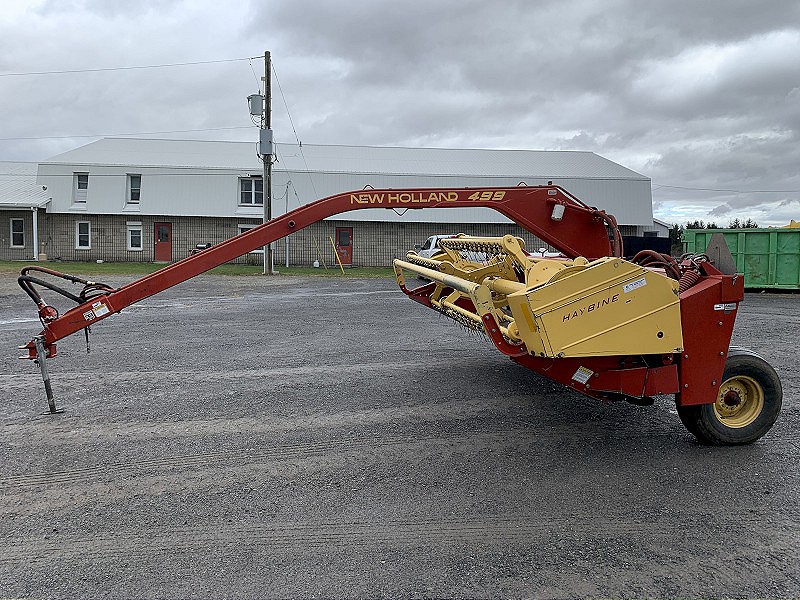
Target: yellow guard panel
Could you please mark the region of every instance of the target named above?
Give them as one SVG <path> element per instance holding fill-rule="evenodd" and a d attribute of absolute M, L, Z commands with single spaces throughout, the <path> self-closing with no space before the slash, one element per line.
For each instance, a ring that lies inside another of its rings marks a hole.
<path fill-rule="evenodd" d="M 557 273 L 546 284 L 508 295 L 507 300 L 521 337 L 531 354 L 550 357 L 565 357 L 646 354 L 668 354 L 681 351 L 683 346 L 677 281 L 619 258 L 604 258 L 588 263 L 585 268 Z"/>

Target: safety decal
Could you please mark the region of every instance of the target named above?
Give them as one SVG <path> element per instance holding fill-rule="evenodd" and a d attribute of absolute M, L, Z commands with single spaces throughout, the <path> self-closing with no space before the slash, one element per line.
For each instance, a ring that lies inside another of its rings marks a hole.
<path fill-rule="evenodd" d="M 723 304 L 714 304 L 714 311 L 721 311 L 730 312 L 737 309 L 737 303 L 725 303 Z"/>
<path fill-rule="evenodd" d="M 572 377 L 572 379 L 582 384 L 586 384 L 592 376 L 595 373 L 589 369 L 581 365 Z"/>
<path fill-rule="evenodd" d="M 84 311 L 83 316 L 86 321 L 90 321 L 95 319 L 95 315 L 93 311 L 89 311 L 85 312 Z"/>
<path fill-rule="evenodd" d="M 647 285 L 646 278 L 641 278 L 637 280 L 629 283 L 623 286 L 623 292 L 627 294 L 628 293 L 635 290 Z"/>
<path fill-rule="evenodd" d="M 99 301 L 92 304 L 92 308 L 95 316 L 98 318 L 103 316 L 109 313 L 110 311 L 106 305 Z"/>

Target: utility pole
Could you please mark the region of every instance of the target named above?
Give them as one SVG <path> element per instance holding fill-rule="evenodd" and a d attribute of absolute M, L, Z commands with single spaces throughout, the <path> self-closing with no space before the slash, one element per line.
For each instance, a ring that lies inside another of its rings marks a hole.
<path fill-rule="evenodd" d="M 265 107 L 262 117 L 262 125 L 260 133 L 260 150 L 263 162 L 263 175 L 262 179 L 264 216 L 263 223 L 272 219 L 272 187 L 271 183 L 273 146 L 271 123 L 271 57 L 269 51 L 265 51 L 264 57 L 265 65 L 264 83 L 265 95 Z M 274 274 L 273 250 L 272 242 L 264 247 L 264 261 L 263 274 Z"/>

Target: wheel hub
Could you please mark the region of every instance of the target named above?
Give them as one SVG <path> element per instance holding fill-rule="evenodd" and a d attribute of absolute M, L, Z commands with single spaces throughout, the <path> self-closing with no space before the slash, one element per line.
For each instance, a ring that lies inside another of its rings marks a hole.
<path fill-rule="evenodd" d="M 745 427 L 755 421 L 763 409 L 764 405 L 764 391 L 757 381 L 750 377 L 744 376 L 737 376 L 727 380 L 721 385 L 717 400 L 714 406 L 715 415 L 726 427 L 739 428 Z"/>
<path fill-rule="evenodd" d="M 724 405 L 732 409 L 738 406 L 743 402 L 737 390 L 731 390 L 726 393 L 723 399 Z"/>

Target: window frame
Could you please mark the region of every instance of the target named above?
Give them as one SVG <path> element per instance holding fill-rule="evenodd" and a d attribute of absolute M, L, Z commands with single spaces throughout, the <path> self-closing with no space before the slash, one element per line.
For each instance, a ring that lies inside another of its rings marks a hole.
<path fill-rule="evenodd" d="M 89 181 L 89 172 L 73 172 L 73 204 L 86 204 L 88 195 Z M 85 187 L 81 187 L 81 179 L 85 177 Z"/>
<path fill-rule="evenodd" d="M 20 217 L 11 217 L 9 220 L 10 244 L 10 248 L 25 248 L 25 219 Z M 14 238 L 15 234 L 19 234 L 22 235 L 22 244 L 14 244 Z M 14 231 L 14 223 L 18 221 L 21 223 L 21 231 L 17 232 Z"/>
<path fill-rule="evenodd" d="M 259 226 L 259 224 L 252 224 L 238 223 L 237 228 L 238 234 L 244 233 L 244 232 Z M 250 251 L 249 254 L 264 254 L 264 250 L 261 246 L 260 248 Z"/>
<path fill-rule="evenodd" d="M 128 251 L 140 252 L 143 251 L 143 229 L 141 221 L 130 221 L 126 223 L 126 247 Z M 133 246 L 131 233 L 138 230 L 139 234 L 139 246 L 137 247 Z"/>
<path fill-rule="evenodd" d="M 264 203 L 264 195 L 263 176 L 251 176 L 247 177 L 239 177 L 239 196 L 238 205 L 250 207 L 257 206 L 263 207 Z M 256 183 L 260 183 L 262 188 L 260 192 L 261 202 L 256 201 L 259 195 Z M 243 195 L 248 194 L 250 201 L 243 201 Z M 245 184 L 249 184 L 250 189 L 245 190 Z"/>
<path fill-rule="evenodd" d="M 140 205 L 141 195 L 142 174 L 130 173 L 126 177 L 126 204 L 135 205 Z M 138 187 L 133 186 L 134 178 L 138 178 Z M 136 197 L 134 200 L 134 190 L 136 193 Z"/>
<path fill-rule="evenodd" d="M 91 250 L 91 222 L 87 221 L 75 221 L 75 250 Z M 87 237 L 88 245 L 80 245 L 81 238 L 80 225 L 87 225 L 87 233 L 85 234 Z"/>

